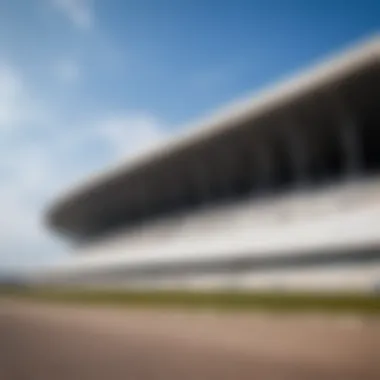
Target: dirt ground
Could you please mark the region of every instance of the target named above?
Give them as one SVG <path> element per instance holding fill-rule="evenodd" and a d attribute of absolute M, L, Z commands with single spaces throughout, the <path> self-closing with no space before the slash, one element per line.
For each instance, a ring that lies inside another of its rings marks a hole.
<path fill-rule="evenodd" d="M 312 314 L 299 315 L 286 314 L 198 311 L 176 311 L 123 308 L 111 308 L 55 305 L 26 301 L 3 299 L 0 303 L 0 380 L 98 380 L 102 379 L 113 380 L 170 380 L 207 379 L 230 380 L 260 379 L 271 380 L 321 379 L 325 380 L 380 379 L 380 318 L 351 316 L 328 316 Z"/>

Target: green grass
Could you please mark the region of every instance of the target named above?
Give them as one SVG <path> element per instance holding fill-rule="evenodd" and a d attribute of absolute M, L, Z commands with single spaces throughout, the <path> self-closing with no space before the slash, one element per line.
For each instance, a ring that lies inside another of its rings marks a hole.
<path fill-rule="evenodd" d="M 345 294 L 335 294 L 327 295 L 323 294 L 287 293 L 269 293 L 235 292 L 231 291 L 215 292 L 169 291 L 101 291 L 70 289 L 0 289 L 0 295 L 32 300 L 81 304 L 102 305 L 162 307 L 166 308 L 170 307 L 193 308 L 197 309 L 202 308 L 246 310 L 303 311 L 348 312 L 354 312 L 380 314 L 380 297 L 373 295 Z"/>

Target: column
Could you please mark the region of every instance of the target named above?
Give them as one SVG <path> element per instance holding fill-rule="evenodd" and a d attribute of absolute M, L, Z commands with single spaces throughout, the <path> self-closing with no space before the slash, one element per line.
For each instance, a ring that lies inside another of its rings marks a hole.
<path fill-rule="evenodd" d="M 207 198 L 208 194 L 208 182 L 206 169 L 207 161 L 203 158 L 199 157 L 193 161 L 192 169 L 193 177 L 195 181 L 194 191 L 198 192 L 197 193 L 195 198 L 199 200 L 198 204 L 204 204 Z"/>
<path fill-rule="evenodd" d="M 148 198 L 147 193 L 148 195 L 148 189 L 147 187 L 149 186 L 148 181 L 141 181 L 140 186 L 140 195 L 141 199 L 140 210 L 140 215 L 143 220 L 146 217 L 147 213 L 149 218 L 149 212 L 147 212 L 148 208 Z"/>
<path fill-rule="evenodd" d="M 308 179 L 308 171 L 309 165 L 308 158 L 308 147 L 306 143 L 303 135 L 295 128 L 291 128 L 287 131 L 286 142 L 287 146 L 287 150 L 289 154 L 290 162 L 293 173 L 294 178 L 297 185 L 301 186 L 305 185 Z"/>
<path fill-rule="evenodd" d="M 341 150 L 343 155 L 343 163 L 345 174 L 348 178 L 359 175 L 362 167 L 362 150 L 359 132 L 359 127 L 353 117 L 343 99 L 337 94 L 335 94 L 334 99 L 335 110 L 331 110 L 337 113 L 337 117 L 339 130 L 339 142 L 341 146 Z"/>
<path fill-rule="evenodd" d="M 234 170 L 236 167 L 236 159 L 235 154 L 234 147 L 225 147 L 222 152 L 222 156 L 219 164 L 223 166 L 222 175 L 223 176 L 222 181 L 223 192 L 226 199 L 230 199 L 234 192 Z"/>
<path fill-rule="evenodd" d="M 341 141 L 344 158 L 345 170 L 348 177 L 356 176 L 360 173 L 362 166 L 362 154 L 360 141 L 357 126 L 353 119 L 348 116 L 350 115 L 345 115 L 340 128 L 341 134 Z"/>
<path fill-rule="evenodd" d="M 203 205 L 206 201 L 207 197 L 207 186 L 205 169 L 204 167 L 205 163 L 203 159 L 201 163 L 197 162 L 197 164 L 195 168 L 196 172 L 197 183 L 198 195 L 199 203 Z"/>
<path fill-rule="evenodd" d="M 265 193 L 269 191 L 273 185 L 273 181 L 275 173 L 275 156 L 273 150 L 273 145 L 272 145 L 266 141 L 261 144 L 254 147 L 256 159 L 255 160 L 255 171 L 254 175 L 257 176 L 257 187 L 260 193 Z"/>

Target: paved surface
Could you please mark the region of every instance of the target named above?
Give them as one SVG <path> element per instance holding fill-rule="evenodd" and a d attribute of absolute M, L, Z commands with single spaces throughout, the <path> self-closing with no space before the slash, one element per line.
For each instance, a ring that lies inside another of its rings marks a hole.
<path fill-rule="evenodd" d="M 321 379 L 325 380 L 380 379 L 380 320 L 372 318 L 306 316 L 236 313 L 189 312 L 148 310 L 116 309 L 47 305 L 23 301 L 0 300 L 0 380 L 101 380 L 129 380 L 168 380 L 207 379 L 230 380 L 260 379 L 271 380 Z"/>

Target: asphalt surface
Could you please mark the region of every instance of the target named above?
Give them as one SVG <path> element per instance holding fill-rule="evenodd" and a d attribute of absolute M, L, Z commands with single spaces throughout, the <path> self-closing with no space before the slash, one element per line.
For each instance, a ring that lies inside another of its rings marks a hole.
<path fill-rule="evenodd" d="M 380 320 L 373 317 L 337 317 L 318 315 L 304 315 L 252 313 L 218 313 L 210 311 L 194 312 L 119 308 L 121 309 L 50 305 L 24 301 L 0 300 L 0 380 L 88 380 L 112 379 L 135 380 L 207 379 L 230 380 L 260 379 L 271 380 L 321 379 L 325 380 L 380 379 Z"/>

